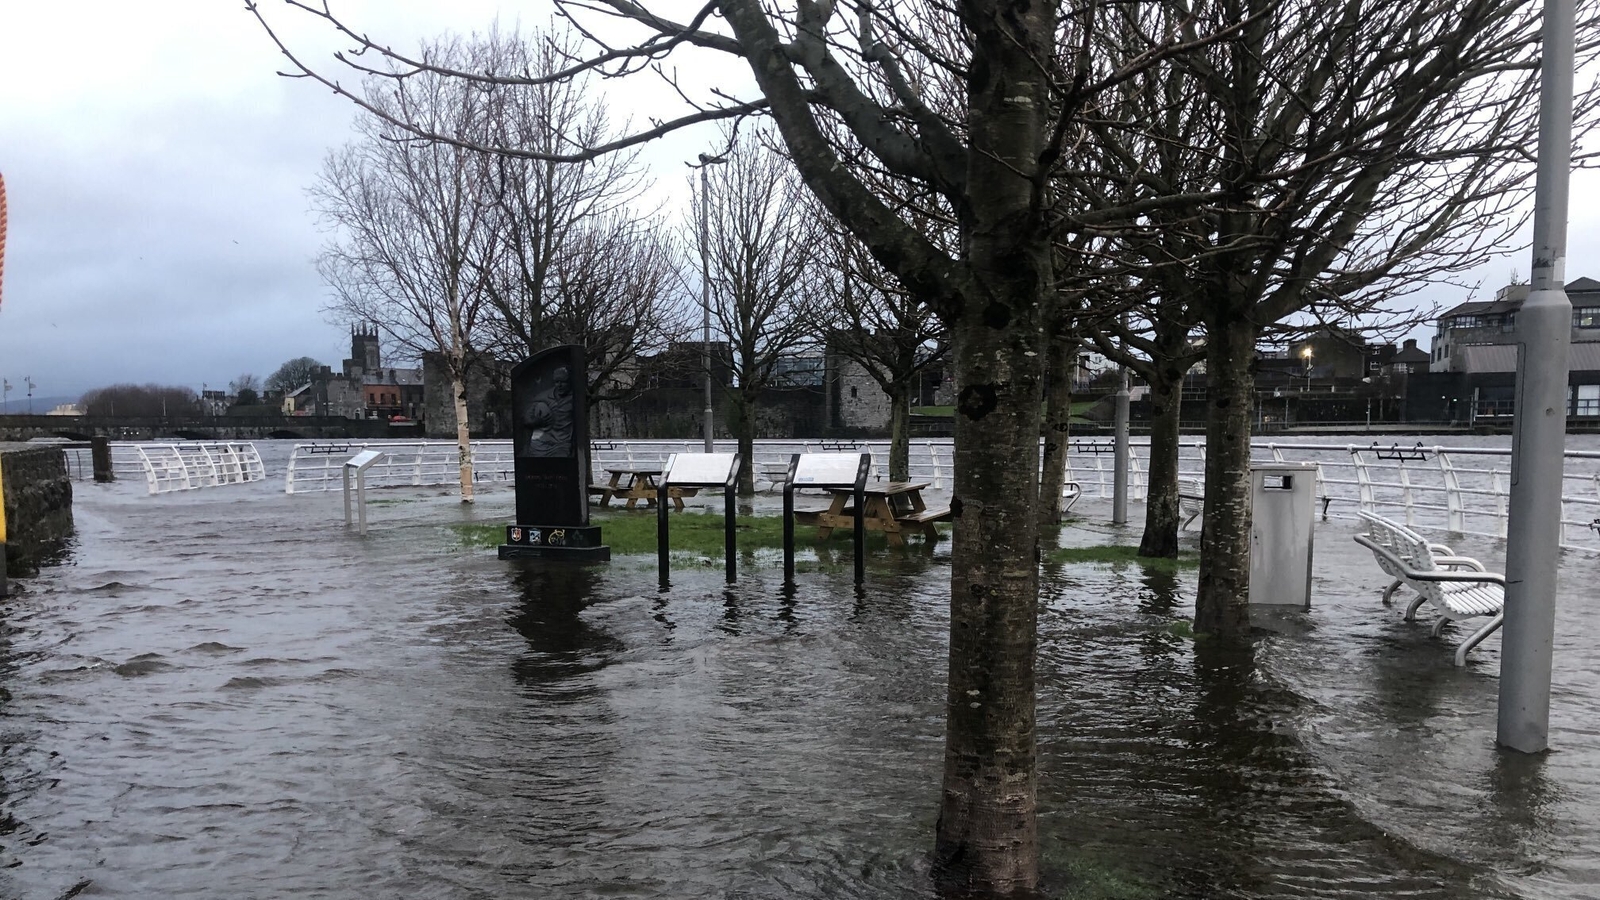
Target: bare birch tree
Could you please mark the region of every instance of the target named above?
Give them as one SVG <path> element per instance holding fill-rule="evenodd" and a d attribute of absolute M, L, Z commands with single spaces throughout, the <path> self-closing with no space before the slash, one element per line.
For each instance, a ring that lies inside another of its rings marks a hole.
<path fill-rule="evenodd" d="M 486 309 L 487 296 L 475 260 L 482 258 L 489 240 L 492 202 L 478 153 L 457 146 L 424 140 L 376 115 L 360 120 L 361 139 L 330 154 L 312 194 L 314 206 L 336 233 L 319 258 L 319 270 L 334 292 L 333 313 L 377 324 L 397 344 L 416 355 L 438 354 L 450 380 L 455 415 L 462 502 L 473 501 L 473 481 L 467 394 L 469 368 L 476 363 L 476 342 Z M 481 135 L 484 93 L 467 83 L 429 71 L 398 82 L 373 76 L 368 82 L 363 102 L 389 118 L 432 130 Z M 421 56 L 430 66 L 455 67 L 470 60 L 468 47 L 446 40 L 426 47 Z"/>
<path fill-rule="evenodd" d="M 642 196 L 649 186 L 633 150 L 577 162 L 483 154 L 481 160 L 494 200 L 495 238 L 482 261 L 484 290 L 491 310 L 485 324 L 485 343 L 504 358 L 521 358 L 556 344 L 575 343 L 587 348 L 589 403 L 620 399 L 630 386 L 629 372 L 644 351 L 664 346 L 684 333 L 685 323 L 678 295 L 676 243 Z M 557 154 L 606 141 L 613 132 L 604 101 L 589 77 L 544 81 L 529 89 L 490 91 L 484 122 L 493 141 Z M 546 77 L 560 70 L 578 50 L 573 32 L 558 25 L 529 41 L 491 31 L 481 50 L 488 69 Z"/>

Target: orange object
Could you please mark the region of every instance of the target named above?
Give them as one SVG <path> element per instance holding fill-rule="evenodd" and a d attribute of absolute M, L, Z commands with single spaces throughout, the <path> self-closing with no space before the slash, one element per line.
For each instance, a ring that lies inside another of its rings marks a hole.
<path fill-rule="evenodd" d="M 5 188 L 3 174 L 0 174 L 0 301 L 3 301 L 3 286 L 4 264 L 7 224 L 7 209 Z"/>

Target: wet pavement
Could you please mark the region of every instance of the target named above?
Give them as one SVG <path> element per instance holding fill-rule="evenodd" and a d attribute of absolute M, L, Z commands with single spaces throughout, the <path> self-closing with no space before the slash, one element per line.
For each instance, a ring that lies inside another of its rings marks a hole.
<path fill-rule="evenodd" d="M 749 559 L 737 585 L 722 585 L 720 562 L 674 569 L 671 591 L 657 592 L 653 557 L 623 557 L 596 569 L 512 565 L 459 545 L 449 523 L 509 520 L 511 493 L 493 489 L 465 508 L 441 488 L 380 491 L 366 539 L 344 532 L 338 495 L 287 496 L 270 481 L 152 498 L 132 485 L 77 486 L 78 539 L 68 564 L 48 571 L 7 604 L 0 648 L 0 896 L 52 900 L 87 879 L 81 897 L 532 897 L 923 898 L 940 770 L 948 551 L 876 550 L 864 592 L 852 587 L 846 538 L 787 593 L 774 556 Z M 1500 639 L 1492 636 L 1459 671 L 1449 659 L 1460 629 L 1437 642 L 1377 599 L 1385 582 L 1344 521 L 1319 526 L 1312 612 L 1260 616 L 1270 635 L 1244 657 L 1185 637 L 1195 578 L 1132 565 L 1047 565 L 1040 623 L 1041 830 L 1052 894 L 1079 897 L 1593 897 L 1600 894 L 1600 654 L 1590 636 L 1597 559 L 1570 553 L 1563 568 L 1550 755 L 1504 756 L 1493 745 Z M 1092 544 L 1137 536 L 1102 524 L 1109 509 L 1085 500 L 1063 542 Z M 1456 548 L 1498 567 L 1504 546 L 1469 538 Z"/>

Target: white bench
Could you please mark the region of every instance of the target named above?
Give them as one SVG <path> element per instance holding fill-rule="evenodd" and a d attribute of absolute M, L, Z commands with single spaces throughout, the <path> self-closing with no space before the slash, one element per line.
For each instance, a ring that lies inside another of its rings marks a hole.
<path fill-rule="evenodd" d="M 1180 530 L 1186 530 L 1191 523 L 1202 514 L 1204 505 L 1204 482 L 1199 479 L 1181 479 L 1179 483 L 1179 506 Z"/>
<path fill-rule="evenodd" d="M 1061 503 L 1061 510 L 1063 514 L 1069 513 L 1072 507 L 1082 497 L 1082 489 L 1080 483 L 1073 481 L 1065 481 L 1062 486 Z"/>
<path fill-rule="evenodd" d="M 1434 606 L 1439 616 L 1431 632 L 1436 638 L 1447 622 L 1487 616 L 1491 619 L 1458 646 L 1454 659 L 1456 666 L 1464 666 L 1467 653 L 1500 627 L 1503 621 L 1504 575 L 1487 571 L 1476 559 L 1455 555 L 1448 546 L 1429 542 L 1416 532 L 1391 520 L 1364 511 L 1359 514 L 1367 531 L 1354 537 L 1356 542 L 1372 551 L 1380 567 L 1395 580 L 1384 590 L 1383 603 L 1389 604 L 1394 591 L 1402 586 L 1410 586 L 1419 595 L 1408 605 L 1404 618 L 1410 622 L 1424 601 Z"/>

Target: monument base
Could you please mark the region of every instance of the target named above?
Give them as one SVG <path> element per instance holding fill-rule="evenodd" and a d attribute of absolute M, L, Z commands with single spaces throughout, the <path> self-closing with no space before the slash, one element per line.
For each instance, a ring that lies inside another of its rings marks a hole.
<path fill-rule="evenodd" d="M 586 547 L 538 546 L 523 545 L 501 545 L 498 549 L 499 560 L 538 558 L 580 563 L 605 562 L 610 560 L 610 546 Z"/>
<path fill-rule="evenodd" d="M 507 543 L 498 548 L 499 559 L 538 558 L 563 560 L 575 562 L 601 562 L 610 560 L 610 548 L 601 543 L 601 528 L 597 526 L 583 526 L 513 525 L 506 528 Z"/>

